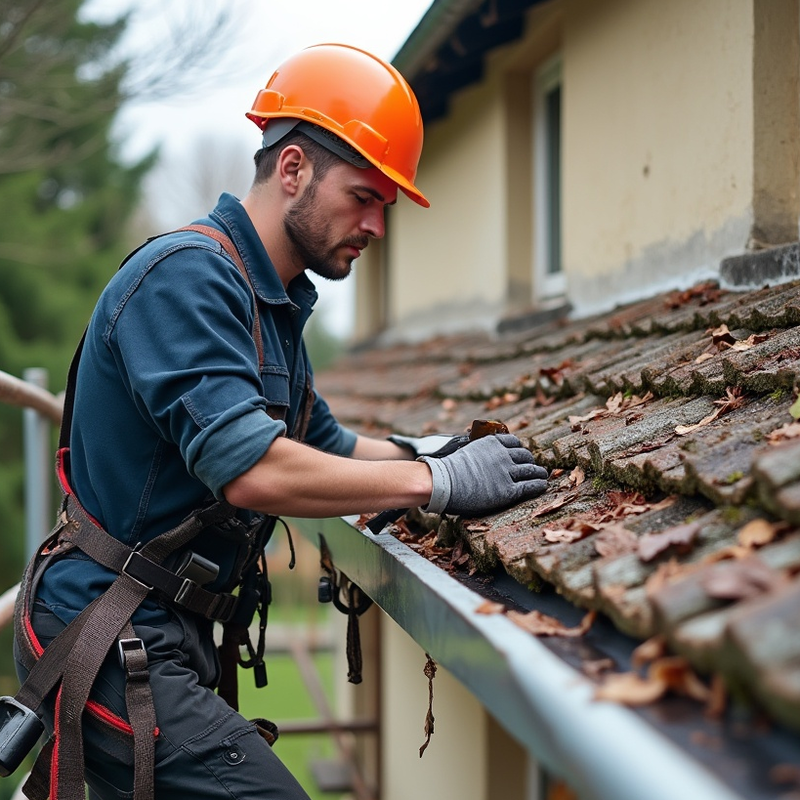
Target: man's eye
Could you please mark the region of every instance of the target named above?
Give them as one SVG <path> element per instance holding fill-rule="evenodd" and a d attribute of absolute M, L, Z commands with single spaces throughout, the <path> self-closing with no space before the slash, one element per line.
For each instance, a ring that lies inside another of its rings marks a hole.
<path fill-rule="evenodd" d="M 365 205 L 368 203 L 369 198 L 355 194 L 354 196 L 358 203 Z"/>

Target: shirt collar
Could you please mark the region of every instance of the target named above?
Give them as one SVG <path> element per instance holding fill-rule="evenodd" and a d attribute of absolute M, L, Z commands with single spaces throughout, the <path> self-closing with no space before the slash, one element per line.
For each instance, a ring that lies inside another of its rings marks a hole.
<path fill-rule="evenodd" d="M 250 277 L 255 292 L 262 301 L 273 304 L 292 304 L 309 311 L 314 305 L 318 297 L 314 284 L 305 273 L 301 273 L 289 283 L 288 292 L 284 287 L 267 252 L 262 243 L 245 209 L 236 197 L 228 193 L 223 193 L 220 197 L 217 205 L 210 215 L 211 220 L 228 233 L 236 246 Z"/>

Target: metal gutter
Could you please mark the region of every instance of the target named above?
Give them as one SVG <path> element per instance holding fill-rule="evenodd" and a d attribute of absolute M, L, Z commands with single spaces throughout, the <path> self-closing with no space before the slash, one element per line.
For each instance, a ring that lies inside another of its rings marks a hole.
<path fill-rule="evenodd" d="M 480 7 L 484 0 L 433 0 L 431 5 L 395 56 L 392 63 L 411 84 L 426 64 L 443 42 L 449 37 L 464 18 L 473 13 Z"/>
<path fill-rule="evenodd" d="M 502 616 L 475 614 L 475 609 L 484 599 L 390 535 L 368 536 L 355 527 L 355 518 L 292 521 L 308 540 L 319 545 L 318 533 L 323 533 L 335 565 L 360 587 L 440 665 L 452 673 L 545 768 L 565 778 L 584 800 L 673 800 L 677 797 L 729 800 L 743 799 L 634 712 L 620 705 L 593 701 L 593 684 L 533 637 Z"/>

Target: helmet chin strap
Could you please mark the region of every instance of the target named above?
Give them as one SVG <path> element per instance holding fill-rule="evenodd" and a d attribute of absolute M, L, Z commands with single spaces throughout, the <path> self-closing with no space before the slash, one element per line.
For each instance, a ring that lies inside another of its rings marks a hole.
<path fill-rule="evenodd" d="M 270 148 L 278 143 L 293 130 L 300 132 L 354 166 L 364 169 L 372 166 L 370 162 L 347 143 L 334 134 L 312 123 L 294 118 L 272 118 L 266 125 L 263 132 L 262 143 L 263 148 Z"/>

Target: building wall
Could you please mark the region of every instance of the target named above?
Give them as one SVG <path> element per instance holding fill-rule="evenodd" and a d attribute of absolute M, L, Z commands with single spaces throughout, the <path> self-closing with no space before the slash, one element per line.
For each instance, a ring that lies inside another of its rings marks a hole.
<path fill-rule="evenodd" d="M 670 4 L 651 0 L 570 0 L 565 13 L 564 52 L 564 261 L 571 301 L 585 311 L 652 291 L 659 284 L 689 283 L 703 273 L 715 273 L 722 257 L 744 250 L 753 220 L 753 3 L 736 0 L 673 0 Z"/>
<path fill-rule="evenodd" d="M 452 113 L 446 122 L 427 131 L 418 184 L 431 202 L 431 209 L 424 210 L 412 203 L 400 202 L 392 210 L 393 235 L 387 243 L 389 271 L 388 291 L 390 321 L 409 320 L 411 335 L 415 324 L 419 326 L 418 336 L 430 335 L 429 323 L 433 312 L 439 330 L 446 330 L 451 319 L 462 328 L 465 309 L 479 327 L 482 320 L 492 321 L 503 308 L 506 294 L 504 280 L 498 280 L 498 266 L 506 262 L 504 170 L 505 156 L 503 148 L 503 96 L 496 79 L 462 92 L 452 106 Z"/>
<path fill-rule="evenodd" d="M 419 749 L 425 740 L 424 726 L 428 705 L 428 682 L 423 672 L 426 661 L 425 653 L 404 631 L 387 617 L 382 618 L 382 717 L 384 724 L 381 737 L 383 789 L 381 800 L 407 800 L 411 798 L 440 798 L 444 800 L 489 800 L 485 794 L 487 776 L 486 715 L 476 699 L 442 668 L 438 669 L 434 682 L 433 712 L 435 717 L 435 730 L 428 747 L 420 759 Z"/>
<path fill-rule="evenodd" d="M 402 200 L 393 210 L 389 237 L 364 265 L 374 288 L 359 285 L 360 308 L 372 309 L 359 335 L 389 327 L 401 338 L 422 338 L 437 332 L 474 327 L 492 328 L 498 319 L 541 304 L 543 293 L 532 270 L 536 245 L 533 154 L 536 123 L 531 95 L 537 70 L 558 52 L 562 60 L 562 254 L 567 298 L 579 316 L 668 289 L 680 288 L 717 274 L 721 260 L 746 249 L 796 240 L 800 215 L 800 22 L 796 0 L 556 0 L 530 9 L 524 38 L 487 54 L 483 82 L 451 95 L 449 115 L 429 125 L 417 182 L 433 203 L 428 211 Z M 375 284 L 383 287 L 383 305 L 375 302 Z"/>

